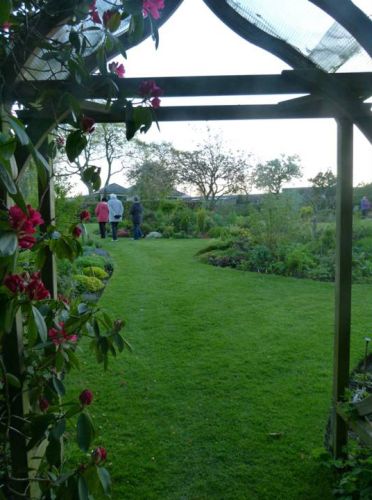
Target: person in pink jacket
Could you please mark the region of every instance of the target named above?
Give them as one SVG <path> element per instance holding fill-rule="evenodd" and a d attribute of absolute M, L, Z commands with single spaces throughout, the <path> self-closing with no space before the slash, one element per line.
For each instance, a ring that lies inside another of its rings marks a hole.
<path fill-rule="evenodd" d="M 99 227 L 101 238 L 105 238 L 106 236 L 106 224 L 109 220 L 109 209 L 106 196 L 102 198 L 102 199 L 97 205 L 95 209 L 95 214 L 97 218 L 99 225 Z"/>

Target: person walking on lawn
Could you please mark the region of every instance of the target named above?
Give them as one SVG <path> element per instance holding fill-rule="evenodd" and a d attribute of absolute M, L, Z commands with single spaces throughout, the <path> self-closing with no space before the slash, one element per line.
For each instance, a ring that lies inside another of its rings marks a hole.
<path fill-rule="evenodd" d="M 116 198 L 118 197 L 114 194 L 111 194 L 108 202 L 109 212 L 109 221 L 111 225 L 112 231 L 112 240 L 117 242 L 117 233 L 118 225 L 122 218 L 124 211 L 123 205 L 121 201 Z"/>
<path fill-rule="evenodd" d="M 133 200 L 133 204 L 131 208 L 130 213 L 132 217 L 133 227 L 133 236 L 134 240 L 138 240 L 138 239 L 142 238 L 143 234 L 141 230 L 140 225 L 142 221 L 142 218 L 143 208 L 141 204 L 138 196 L 134 196 Z"/>
<path fill-rule="evenodd" d="M 109 208 L 106 197 L 103 197 L 99 203 L 97 205 L 95 209 L 95 214 L 97 218 L 97 220 L 99 224 L 100 235 L 103 240 L 106 236 L 106 225 L 109 220 Z"/>

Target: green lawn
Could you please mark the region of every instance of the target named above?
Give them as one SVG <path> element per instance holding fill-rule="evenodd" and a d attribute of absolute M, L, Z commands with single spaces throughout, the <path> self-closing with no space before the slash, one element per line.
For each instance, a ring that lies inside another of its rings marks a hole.
<path fill-rule="evenodd" d="M 106 446 L 109 455 L 108 466 L 113 479 L 113 498 L 138 500 L 245 499 L 331 499 L 328 475 L 312 457 L 312 450 L 321 447 L 331 398 L 333 334 L 333 284 L 263 275 L 213 267 L 199 263 L 193 255 L 207 242 L 199 240 L 148 240 L 138 241 L 121 240 L 117 243 L 105 242 L 114 260 L 115 272 L 100 302 L 115 317 L 123 317 L 128 323 L 123 333 L 135 350 L 111 361 L 108 372 L 95 364 L 91 354 L 82 352 L 82 370 L 72 376 L 75 391 L 88 387 L 94 391 L 95 399 L 92 408 L 98 428 L 97 444 Z M 372 286 L 360 285 L 354 288 L 352 361 L 362 354 L 364 336 L 370 332 L 372 321 Z"/>

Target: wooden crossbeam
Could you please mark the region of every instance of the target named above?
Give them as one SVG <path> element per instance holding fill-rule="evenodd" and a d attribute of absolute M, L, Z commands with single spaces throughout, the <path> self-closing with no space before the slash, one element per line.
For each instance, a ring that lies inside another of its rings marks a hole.
<path fill-rule="evenodd" d="M 245 95 L 304 94 L 313 92 L 318 90 L 317 82 L 320 72 L 313 70 L 305 70 L 303 71 L 286 71 L 281 74 L 273 75 L 241 75 L 207 76 L 163 77 L 134 78 L 116 79 L 117 88 L 122 94 L 129 97 L 137 95 L 140 84 L 144 80 L 156 80 L 157 84 L 164 90 L 165 97 L 212 96 Z M 78 85 L 75 81 L 69 80 L 58 81 L 54 80 L 38 81 L 29 82 L 25 81 L 20 82 L 9 91 L 16 100 L 33 99 L 39 98 L 43 92 L 58 92 L 59 96 L 66 92 L 70 92 L 76 97 L 82 99 L 98 99 L 107 97 L 108 82 L 106 77 L 92 75 L 84 86 Z M 322 74 L 323 82 L 325 78 L 330 86 L 337 87 L 338 83 L 346 87 L 355 95 L 372 95 L 372 72 L 366 73 L 356 73 Z"/>

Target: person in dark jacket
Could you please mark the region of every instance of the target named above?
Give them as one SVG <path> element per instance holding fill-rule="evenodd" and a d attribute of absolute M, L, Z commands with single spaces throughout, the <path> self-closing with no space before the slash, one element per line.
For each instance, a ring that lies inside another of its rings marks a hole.
<path fill-rule="evenodd" d="M 142 238 L 143 234 L 141 230 L 140 225 L 142 221 L 142 218 L 143 208 L 141 204 L 138 196 L 134 196 L 133 200 L 133 204 L 131 208 L 130 213 L 132 218 L 133 226 L 133 236 L 134 240 L 138 240 L 138 239 Z"/>

